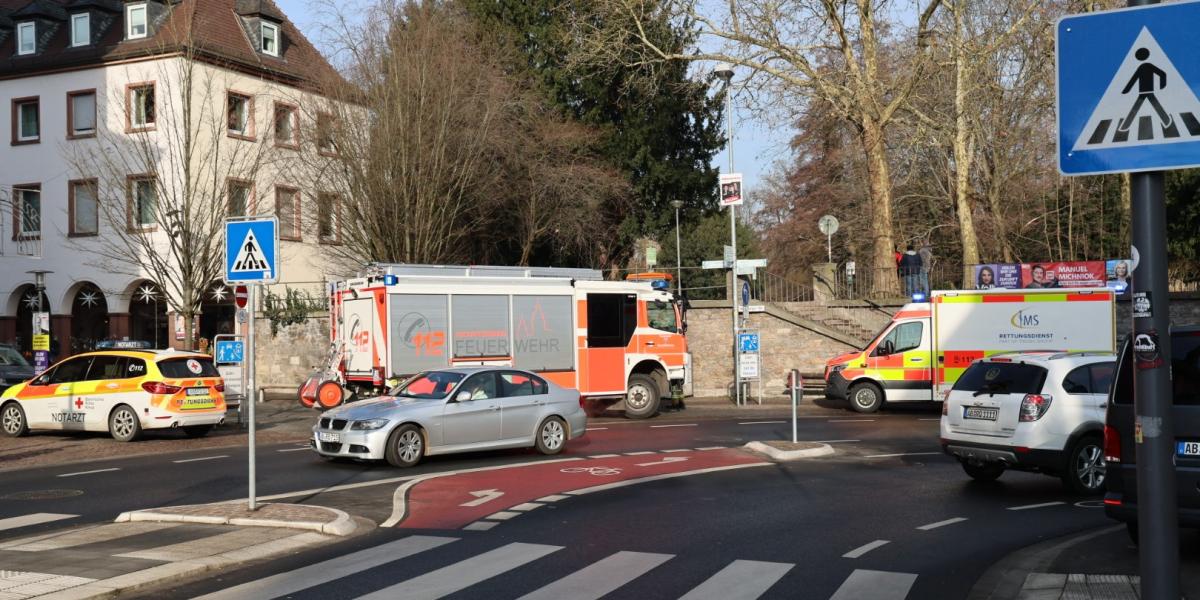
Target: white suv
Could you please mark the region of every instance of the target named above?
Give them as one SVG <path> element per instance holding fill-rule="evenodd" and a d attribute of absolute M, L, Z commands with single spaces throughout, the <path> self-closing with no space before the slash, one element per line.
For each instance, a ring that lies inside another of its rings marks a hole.
<path fill-rule="evenodd" d="M 1103 433 L 1108 392 L 1115 368 L 1115 355 L 1108 353 L 1029 352 L 998 355 L 974 362 L 960 377 L 944 400 L 940 428 L 941 446 L 946 453 L 959 459 L 967 474 L 978 481 L 996 480 L 1007 468 L 1060 476 L 1070 491 L 1081 494 L 1101 493 L 1104 482 Z"/>

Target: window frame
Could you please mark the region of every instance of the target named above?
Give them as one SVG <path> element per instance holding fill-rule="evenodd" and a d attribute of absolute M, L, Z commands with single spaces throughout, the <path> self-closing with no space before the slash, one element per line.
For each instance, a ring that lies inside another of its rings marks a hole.
<path fill-rule="evenodd" d="M 144 39 L 149 36 L 149 18 L 148 3 L 144 2 L 127 4 L 125 7 L 124 20 L 125 18 L 125 40 L 131 40 Z M 143 20 L 142 25 L 143 30 L 141 34 L 135 35 L 132 30 L 134 25 L 132 17 L 133 13 L 140 8 Z"/>
<path fill-rule="evenodd" d="M 157 104 L 156 81 L 131 82 L 125 86 L 126 92 L 125 120 L 126 132 L 131 134 L 156 130 L 157 120 Z M 134 102 L 138 91 L 149 88 L 152 94 L 150 115 L 154 119 L 139 125 L 134 123 L 135 106 Z"/>
<path fill-rule="evenodd" d="M 98 178 L 86 178 L 68 181 L 68 210 L 69 226 L 68 237 L 94 237 L 98 236 L 100 219 L 99 192 Z M 78 213 L 76 202 L 76 188 L 81 185 L 89 185 L 93 188 L 94 199 L 96 206 L 96 230 L 91 232 L 85 231 L 80 231 L 76 226 L 76 217 Z"/>
<path fill-rule="evenodd" d="M 301 196 L 299 188 L 275 185 L 275 202 L 274 213 L 279 223 L 279 239 L 282 241 L 292 241 L 299 242 L 303 241 L 303 236 L 301 224 Z M 281 205 L 280 197 L 285 194 L 291 196 L 294 215 L 291 227 L 285 227 L 282 216 L 279 211 Z"/>
<path fill-rule="evenodd" d="M 274 101 L 272 111 L 271 133 L 276 147 L 297 150 L 300 148 L 300 119 L 299 106 L 294 104 L 277 101 Z M 292 124 L 292 137 L 290 141 L 285 142 L 281 142 L 278 136 L 278 123 L 279 112 L 281 108 L 288 111 Z"/>
<path fill-rule="evenodd" d="M 333 192 L 318 192 L 316 196 L 317 208 L 317 229 L 318 243 L 322 245 L 341 245 L 342 242 L 341 195 Z M 333 208 L 330 215 L 332 220 L 331 227 L 333 231 L 333 235 L 329 237 L 321 235 L 321 208 L 326 200 L 330 200 Z"/>
<path fill-rule="evenodd" d="M 39 144 L 41 140 L 41 133 L 42 129 L 41 125 L 40 96 L 28 96 L 12 99 L 11 103 L 12 107 L 12 127 L 11 131 L 12 138 L 11 145 L 15 146 L 20 145 L 24 145 Z M 22 125 L 21 112 L 22 106 L 33 105 L 37 111 L 37 136 L 27 137 L 21 135 L 21 129 Z"/>
<path fill-rule="evenodd" d="M 229 216 L 250 216 L 255 214 L 255 207 L 256 189 L 253 181 L 251 180 L 230 177 L 226 179 L 226 214 Z M 234 215 L 232 211 L 232 195 L 231 191 L 236 186 L 244 186 L 250 190 L 246 200 L 245 215 Z"/>
<path fill-rule="evenodd" d="M 259 41 L 259 49 L 261 53 L 274 57 L 279 57 L 281 53 L 281 29 L 279 25 L 265 21 L 260 22 Z M 266 37 L 265 33 L 269 29 L 274 32 L 274 44 L 275 48 L 273 52 L 269 51 L 265 48 Z"/>
<path fill-rule="evenodd" d="M 16 24 L 15 47 L 17 56 L 30 56 L 36 54 L 37 50 L 37 23 L 34 21 L 27 21 Z M 29 31 L 32 43 L 32 48 L 27 51 L 23 51 L 22 46 L 25 31 Z"/>
<path fill-rule="evenodd" d="M 44 204 L 42 196 L 42 183 L 34 183 L 16 184 L 11 187 L 11 192 L 14 199 L 20 194 L 21 200 L 12 202 L 13 210 L 13 241 L 34 241 L 42 239 L 42 217 L 44 213 L 43 208 Z M 39 197 L 38 216 L 38 230 L 36 234 L 25 233 L 22 228 L 22 208 L 25 202 L 23 194 L 30 191 L 36 191 Z"/>
<path fill-rule="evenodd" d="M 91 44 L 91 21 L 89 12 L 71 14 L 69 20 L 70 34 L 70 48 L 84 47 Z M 76 38 L 76 23 L 81 20 L 86 23 L 86 37 L 82 42 Z"/>
<path fill-rule="evenodd" d="M 157 214 L 154 223 L 144 225 L 136 221 L 138 210 L 136 195 L 138 182 L 149 181 L 157 183 L 157 175 L 152 173 L 128 175 L 126 181 L 127 217 L 126 226 L 128 233 L 148 233 L 158 231 Z M 155 203 L 158 203 L 158 195 L 156 191 L 155 196 Z"/>
<path fill-rule="evenodd" d="M 254 98 L 252 94 L 230 89 L 227 89 L 225 105 L 225 116 L 226 132 L 228 137 L 248 141 L 255 141 L 256 137 L 255 133 L 254 102 Z M 245 103 L 245 130 L 240 132 L 230 128 L 231 107 L 230 103 L 233 98 L 241 98 Z"/>
<path fill-rule="evenodd" d="M 92 138 L 96 137 L 96 133 L 98 122 L 98 97 L 96 88 L 69 91 L 66 95 L 67 100 L 66 105 L 67 114 L 66 116 L 67 130 L 66 139 L 72 140 Z M 74 111 L 73 109 L 75 98 L 90 95 L 93 97 L 93 127 L 91 131 L 86 133 L 76 133 L 74 125 Z"/>

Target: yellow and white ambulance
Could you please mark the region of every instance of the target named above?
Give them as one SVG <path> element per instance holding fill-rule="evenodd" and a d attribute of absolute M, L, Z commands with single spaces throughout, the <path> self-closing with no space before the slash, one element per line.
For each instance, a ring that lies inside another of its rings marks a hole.
<path fill-rule="evenodd" d="M 996 354 L 1038 350 L 1115 352 L 1115 296 L 1109 289 L 1030 289 L 1026 290 L 934 291 L 929 302 L 908 304 L 898 311 L 890 322 L 863 351 L 844 354 L 829 360 L 825 369 L 826 391 L 829 398 L 848 400 L 853 410 L 866 413 L 877 411 L 885 402 L 941 401 L 957 379 L 973 361 Z"/>
<path fill-rule="evenodd" d="M 180 428 L 190 437 L 203 437 L 216 425 L 223 423 L 226 411 L 223 382 L 209 355 L 188 352 L 145 350 L 115 350 L 80 354 L 63 360 L 27 382 L 15 385 L 0 395 L 0 432 L 11 437 L 23 436 L 31 429 L 51 430 L 108 431 L 118 442 L 134 441 L 147 429 Z"/>

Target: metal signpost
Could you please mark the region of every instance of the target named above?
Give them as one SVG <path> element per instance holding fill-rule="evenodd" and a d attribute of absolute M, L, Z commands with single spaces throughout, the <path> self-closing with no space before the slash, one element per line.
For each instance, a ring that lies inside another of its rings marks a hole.
<path fill-rule="evenodd" d="M 738 287 L 739 275 L 748 275 L 756 278 L 757 268 L 766 268 L 767 260 L 763 259 L 736 260 L 736 256 L 731 246 L 725 246 L 723 261 L 710 260 L 702 261 L 702 269 L 731 269 L 731 302 L 733 306 L 733 321 L 732 325 L 733 345 L 734 397 L 736 404 L 741 405 L 741 375 L 739 363 L 740 353 L 738 345 L 738 336 L 740 329 L 738 319 L 738 313 L 739 295 L 746 294 L 746 299 L 742 305 L 749 305 L 749 286 L 748 282 L 740 291 Z M 747 312 L 763 312 L 765 307 L 748 306 Z"/>
<path fill-rule="evenodd" d="M 229 218 L 225 225 L 225 282 L 231 285 L 246 284 L 248 294 L 246 300 L 252 313 L 255 307 L 258 284 L 276 282 L 279 276 L 278 261 L 279 257 L 278 224 L 274 217 Z M 244 351 L 246 376 L 245 401 L 248 405 L 249 487 L 248 501 L 249 511 L 257 510 L 256 493 L 255 403 L 255 320 L 251 314 L 248 320 L 246 345 Z"/>
<path fill-rule="evenodd" d="M 1200 21 L 1200 3 L 1190 2 L 1148 7 L 1158 0 L 1128 0 L 1129 8 L 1061 18 L 1057 26 L 1058 158 L 1060 172 L 1066 175 L 1131 172 L 1131 216 L 1134 296 L 1147 298 L 1148 309 L 1133 317 L 1133 333 L 1141 341 L 1133 360 L 1140 566 L 1143 598 L 1179 598 L 1179 559 L 1174 434 L 1172 420 L 1171 338 L 1168 305 L 1164 178 L 1163 170 L 1200 165 L 1200 103 L 1194 89 L 1200 81 L 1200 37 L 1194 25 Z"/>
<path fill-rule="evenodd" d="M 217 334 L 214 339 L 214 362 L 224 382 L 226 402 L 228 406 L 231 401 L 236 401 L 238 409 L 238 417 L 239 425 L 243 423 L 243 410 L 246 405 L 245 368 L 245 341 L 243 336 L 234 334 Z"/>
<path fill-rule="evenodd" d="M 827 237 L 827 258 L 828 262 L 832 263 L 831 240 L 832 236 L 839 230 L 839 222 L 837 218 L 831 215 L 823 215 L 818 222 L 818 230 Z"/>

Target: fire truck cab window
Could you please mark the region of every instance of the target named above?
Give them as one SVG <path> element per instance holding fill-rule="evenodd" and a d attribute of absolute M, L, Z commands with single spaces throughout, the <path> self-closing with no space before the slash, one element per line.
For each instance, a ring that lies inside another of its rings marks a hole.
<path fill-rule="evenodd" d="M 676 314 L 674 306 L 672 303 L 660 301 L 647 302 L 649 325 L 651 328 L 672 333 L 677 333 L 676 318 Z"/>
<path fill-rule="evenodd" d="M 624 347 L 628 345 L 637 326 L 637 302 L 636 295 L 628 294 L 587 294 L 587 343 L 589 348 Z"/>

